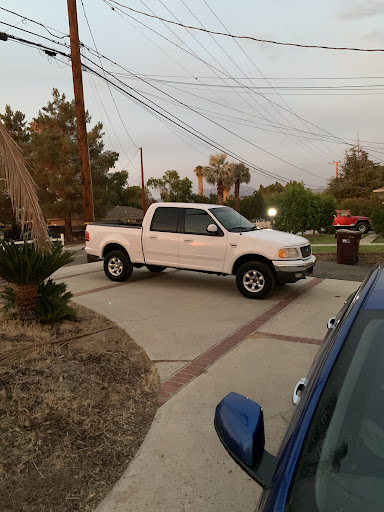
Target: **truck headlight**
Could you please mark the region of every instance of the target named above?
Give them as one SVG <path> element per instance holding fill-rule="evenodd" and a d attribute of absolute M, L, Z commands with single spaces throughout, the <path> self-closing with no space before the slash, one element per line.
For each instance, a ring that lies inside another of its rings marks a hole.
<path fill-rule="evenodd" d="M 279 257 L 282 258 L 298 258 L 299 256 L 298 250 L 295 248 L 283 248 L 279 250 Z"/>

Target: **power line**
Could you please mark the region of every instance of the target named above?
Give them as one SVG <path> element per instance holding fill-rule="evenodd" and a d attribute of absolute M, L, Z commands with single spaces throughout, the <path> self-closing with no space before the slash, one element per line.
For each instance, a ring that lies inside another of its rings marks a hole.
<path fill-rule="evenodd" d="M 116 103 L 109 85 L 108 83 L 108 88 L 113 102 L 121 122 L 127 135 L 134 146 L 134 147 L 138 148 L 138 147 L 133 140 L 126 127 Z M 81 0 L 83 11 L 88 27 L 94 46 L 97 53 L 99 53 L 97 47 L 92 31 L 90 25 L 85 9 L 84 5 L 83 0 Z M 99 58 L 100 63 L 102 71 L 105 73 L 100 56 Z M 119 140 L 119 142 L 125 154 L 125 151 Z"/>
<path fill-rule="evenodd" d="M 34 20 L 15 12 L 10 10 L 3 7 L 0 7 L 1 10 L 5 11 L 14 15 L 20 17 L 25 20 L 29 21 L 35 24 L 39 25 L 45 29 L 51 36 L 56 37 L 60 39 L 69 38 L 69 34 L 66 34 L 66 33 L 54 28 L 48 26 Z M 49 31 L 53 30 L 62 34 L 65 34 L 62 36 L 58 36 Z"/>
<path fill-rule="evenodd" d="M 271 40 L 257 38 L 250 36 L 243 36 L 209 30 L 207 29 L 187 25 L 162 18 L 158 16 L 143 12 L 132 8 L 120 3 L 115 0 L 108 0 L 108 1 L 121 7 L 129 10 L 138 14 L 157 19 L 164 22 L 180 26 L 184 28 L 201 31 L 202 32 L 229 37 L 233 39 L 241 39 L 252 40 L 257 42 L 273 44 L 287 46 L 305 48 L 311 48 L 331 50 L 353 51 L 366 52 L 384 52 L 384 49 L 368 49 L 348 47 L 336 47 L 321 45 L 306 45 L 298 43 L 282 42 Z"/>

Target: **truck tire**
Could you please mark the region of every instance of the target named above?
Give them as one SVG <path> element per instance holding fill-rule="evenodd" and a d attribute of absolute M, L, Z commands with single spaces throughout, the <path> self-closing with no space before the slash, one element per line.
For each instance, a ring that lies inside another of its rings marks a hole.
<path fill-rule="evenodd" d="M 275 284 L 275 277 L 272 269 L 265 263 L 257 261 L 254 261 L 243 264 L 236 273 L 236 282 L 239 292 L 247 298 L 254 299 L 263 299 L 271 290 Z"/>
<path fill-rule="evenodd" d="M 104 260 L 104 271 L 107 277 L 112 281 L 116 281 L 121 282 L 127 280 L 131 275 L 133 270 L 133 266 L 127 254 L 122 251 L 118 250 L 113 250 L 107 254 Z"/>
<path fill-rule="evenodd" d="M 150 272 L 157 273 L 164 271 L 167 267 L 163 266 L 153 265 L 146 265 L 147 268 Z"/>
<path fill-rule="evenodd" d="M 367 234 L 370 228 L 369 224 L 365 222 L 361 222 L 356 225 L 357 230 L 360 231 L 361 234 Z"/>

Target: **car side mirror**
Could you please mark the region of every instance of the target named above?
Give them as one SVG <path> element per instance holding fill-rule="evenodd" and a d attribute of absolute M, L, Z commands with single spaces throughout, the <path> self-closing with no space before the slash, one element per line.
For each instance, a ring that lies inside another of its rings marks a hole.
<path fill-rule="evenodd" d="M 218 231 L 217 225 L 215 224 L 212 224 L 208 225 L 206 229 L 208 233 L 216 234 Z"/>
<path fill-rule="evenodd" d="M 216 410 L 214 424 L 218 437 L 230 455 L 235 461 L 245 472 L 265 489 L 269 488 L 277 463 L 277 459 L 264 449 L 265 444 L 263 412 L 261 406 L 257 403 L 241 395 L 231 392 L 217 405 Z"/>

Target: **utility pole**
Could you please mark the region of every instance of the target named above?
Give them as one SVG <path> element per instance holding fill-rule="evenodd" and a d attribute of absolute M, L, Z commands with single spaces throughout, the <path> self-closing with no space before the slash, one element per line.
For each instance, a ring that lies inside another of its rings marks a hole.
<path fill-rule="evenodd" d="M 340 177 L 339 176 L 338 167 L 339 163 L 342 163 L 342 161 L 332 161 L 334 162 L 329 162 L 329 164 L 335 164 L 336 166 L 336 178 Z"/>
<path fill-rule="evenodd" d="M 144 177 L 143 162 L 143 158 L 142 147 L 140 147 L 140 153 L 141 165 L 141 169 L 142 189 L 142 202 L 143 216 L 145 215 L 146 211 L 146 198 L 145 194 Z"/>
<path fill-rule="evenodd" d="M 82 194 L 82 199 L 85 223 L 94 222 L 94 216 L 91 174 L 86 127 L 83 86 L 78 28 L 76 0 L 67 0 L 70 38 L 72 69 L 76 114 L 77 132 L 81 174 Z"/>

